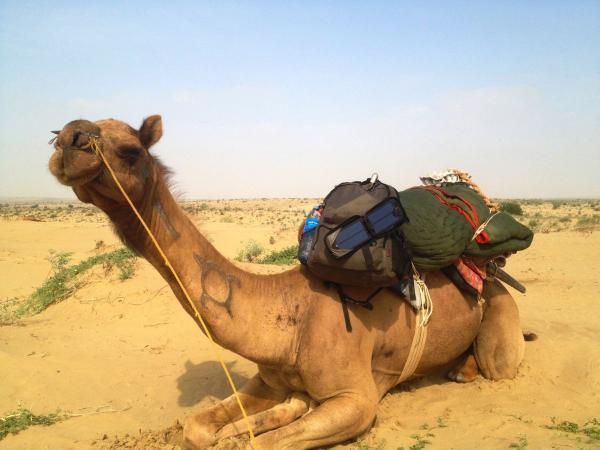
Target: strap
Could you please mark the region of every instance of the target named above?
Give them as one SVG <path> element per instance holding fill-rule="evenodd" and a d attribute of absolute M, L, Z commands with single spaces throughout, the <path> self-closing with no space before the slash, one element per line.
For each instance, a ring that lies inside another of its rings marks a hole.
<path fill-rule="evenodd" d="M 336 289 L 341 303 L 345 321 L 346 328 L 347 332 L 351 332 L 352 330 L 348 308 L 348 303 L 351 303 L 359 305 L 369 310 L 373 310 L 373 305 L 369 301 L 383 289 L 379 288 L 373 292 L 364 300 L 359 300 L 349 296 L 345 293 L 342 286 L 336 283 L 330 282 L 325 282 L 326 287 L 334 286 Z"/>
<path fill-rule="evenodd" d="M 471 241 L 476 240 L 480 234 L 482 234 L 489 223 L 489 222 L 500 212 L 496 211 L 486 219 L 486 221 L 482 224 L 479 227 L 475 232 L 472 238 L 471 237 Z"/>
<path fill-rule="evenodd" d="M 369 310 L 373 310 L 373 306 L 370 302 L 371 299 L 380 292 L 384 288 L 378 288 L 367 297 L 366 299 L 362 300 L 356 299 L 346 294 L 341 285 L 333 282 L 326 281 L 325 284 L 327 288 L 332 286 L 336 288 L 338 295 L 340 299 L 350 303 L 359 305 Z"/>
<path fill-rule="evenodd" d="M 431 193 L 439 201 L 446 206 L 462 215 L 472 227 L 475 233 L 474 238 L 478 243 L 483 244 L 487 243 L 490 239 L 488 234 L 483 229 L 479 230 L 480 225 L 480 220 L 475 207 L 467 200 L 460 196 L 451 194 L 438 187 L 429 185 L 427 186 L 420 186 L 416 189 L 423 189 Z M 464 209 L 457 205 L 449 202 L 444 197 L 458 200 L 464 204 L 469 210 Z"/>
<path fill-rule="evenodd" d="M 477 298 L 480 294 L 472 286 L 468 284 L 460 274 L 456 266 L 454 265 L 450 265 L 440 269 L 459 289 Z"/>
<path fill-rule="evenodd" d="M 352 328 L 350 320 L 347 302 L 345 298 L 341 298 L 340 301 L 341 299 L 342 308 L 345 322 L 346 330 L 348 333 L 352 332 Z"/>
<path fill-rule="evenodd" d="M 364 244 L 361 248 L 363 257 L 365 260 L 366 265 L 368 270 L 372 271 L 374 267 L 373 260 L 373 258 L 370 251 L 370 245 L 366 244 Z"/>
<path fill-rule="evenodd" d="M 399 280 L 402 280 L 407 273 L 408 273 L 412 263 L 410 252 L 405 243 L 405 241 L 401 231 L 398 230 L 389 237 L 392 241 L 392 268 Z"/>

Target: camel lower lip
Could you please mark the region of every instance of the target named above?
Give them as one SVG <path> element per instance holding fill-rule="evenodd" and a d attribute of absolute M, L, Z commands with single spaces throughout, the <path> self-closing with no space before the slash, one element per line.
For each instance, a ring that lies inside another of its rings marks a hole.
<path fill-rule="evenodd" d="M 59 177 L 60 181 L 64 184 L 70 186 L 76 186 L 88 183 L 100 175 L 100 170 L 89 173 L 81 175 L 74 177 L 70 177 L 62 173 Z"/>

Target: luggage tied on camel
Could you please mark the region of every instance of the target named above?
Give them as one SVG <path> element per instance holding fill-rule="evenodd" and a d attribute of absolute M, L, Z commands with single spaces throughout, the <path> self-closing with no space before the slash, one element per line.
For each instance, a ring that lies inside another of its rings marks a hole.
<path fill-rule="evenodd" d="M 498 210 L 463 171 L 449 171 L 440 175 L 421 178 L 425 185 L 412 188 L 399 192 L 394 188 L 379 181 L 376 176 L 361 182 L 342 183 L 334 188 L 311 214 L 314 227 L 301 235 L 299 258 L 314 274 L 325 280 L 336 284 L 342 298 L 343 292 L 342 286 L 357 286 L 379 288 L 389 287 L 411 299 L 410 275 L 441 269 L 460 288 L 477 296 L 481 294 L 486 273 L 486 263 L 529 247 L 533 238 L 533 232 L 510 215 Z M 368 301 L 379 291 L 375 290 L 368 299 L 358 302 L 369 307 Z M 496 266 L 494 272 L 503 272 Z M 346 296 L 347 301 L 356 300 Z"/>

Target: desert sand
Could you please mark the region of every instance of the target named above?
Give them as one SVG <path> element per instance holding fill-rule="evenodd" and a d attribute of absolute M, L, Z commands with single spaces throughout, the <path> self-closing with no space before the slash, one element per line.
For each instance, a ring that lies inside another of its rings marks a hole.
<path fill-rule="evenodd" d="M 74 295 L 36 315 L 0 325 L 0 417 L 23 407 L 37 414 L 68 413 L 70 418 L 50 426 L 35 426 L 0 440 L 0 449 L 178 448 L 177 423 L 194 409 L 226 397 L 231 392 L 207 340 L 171 294 L 165 283 L 149 264 L 137 258 L 134 277 L 121 281 L 115 272 L 96 267 L 83 274 Z M 578 215 L 597 217 L 598 203 L 557 205 L 540 202 L 526 207 L 523 220 L 539 230 L 531 248 L 510 258 L 507 269 L 529 289 L 524 295 L 511 291 L 519 304 L 523 329 L 535 332 L 539 338 L 526 344 L 526 356 L 516 379 L 494 382 L 480 378 L 469 384 L 457 384 L 439 376 L 406 382 L 383 398 L 374 427 L 360 439 L 333 448 L 390 449 L 598 448 L 599 443 L 580 433 L 570 433 L 547 427 L 566 420 L 581 425 L 600 417 L 600 233 L 585 220 L 577 220 Z M 102 214 L 73 202 L 70 207 L 66 204 L 3 206 L 0 227 L 0 306 L 23 300 L 50 275 L 49 251 L 69 252 L 72 263 L 122 246 Z M 266 251 L 295 244 L 298 222 L 315 201 L 310 199 L 188 201 L 185 208 L 221 252 L 232 259 L 252 240 Z M 226 351 L 225 358 L 238 387 L 256 372 L 254 364 Z M 265 272 L 281 271 L 287 267 L 240 263 L 247 269 Z"/>

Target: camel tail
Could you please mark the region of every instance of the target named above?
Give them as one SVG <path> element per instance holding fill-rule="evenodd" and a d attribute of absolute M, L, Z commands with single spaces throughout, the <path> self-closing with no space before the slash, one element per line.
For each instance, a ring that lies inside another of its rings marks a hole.
<path fill-rule="evenodd" d="M 535 333 L 531 331 L 525 330 L 523 330 L 523 337 L 526 342 L 538 340 L 538 335 Z"/>

